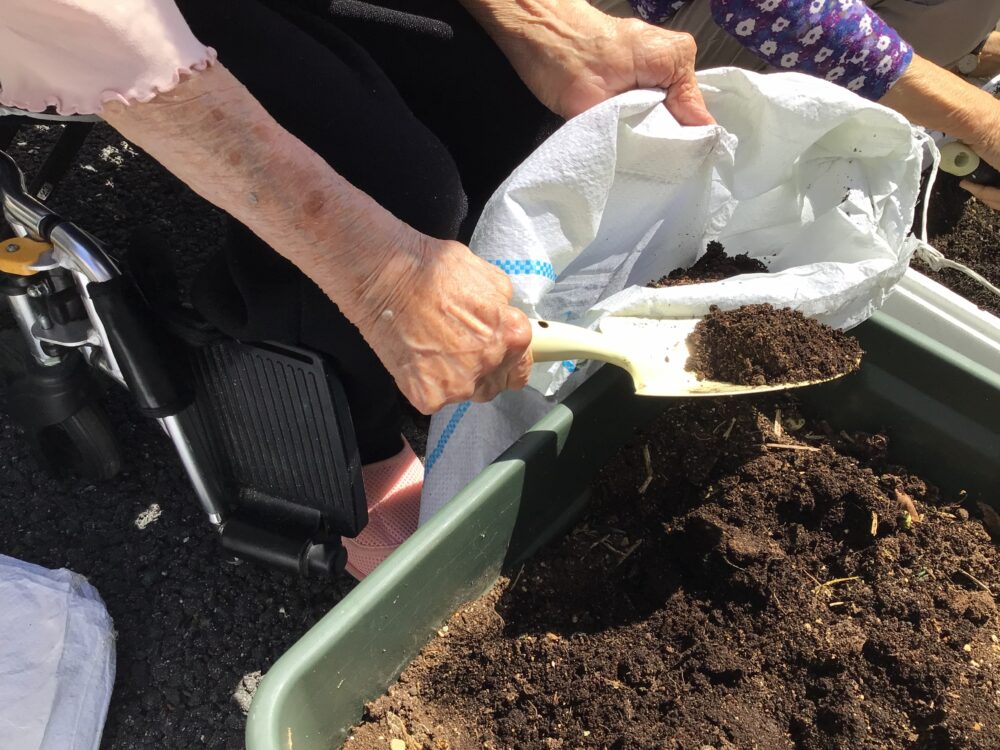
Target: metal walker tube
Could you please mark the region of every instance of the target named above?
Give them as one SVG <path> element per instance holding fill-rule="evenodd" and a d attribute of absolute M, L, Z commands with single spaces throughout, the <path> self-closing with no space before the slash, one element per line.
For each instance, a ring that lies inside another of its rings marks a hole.
<path fill-rule="evenodd" d="M 22 173 L 9 155 L 0 150 L 0 203 L 5 217 L 16 230 L 34 239 L 51 242 L 53 246 L 53 265 L 71 271 L 94 333 L 100 342 L 100 357 L 91 356 L 87 359 L 124 386 L 125 379 L 109 343 L 105 329 L 95 309 L 87 288 L 90 283 L 106 282 L 119 276 L 119 271 L 93 238 L 70 222 L 66 222 L 34 197 L 27 194 Z M 205 451 L 199 449 L 198 431 L 192 423 L 191 411 L 193 406 L 180 413 L 156 420 L 172 441 L 201 505 L 213 525 L 220 526 L 225 518 L 220 482 L 210 462 L 204 459 Z M 12 310 L 29 344 L 34 343 L 32 354 L 44 364 L 48 356 L 30 332 L 37 319 L 26 297 L 10 297 Z"/>

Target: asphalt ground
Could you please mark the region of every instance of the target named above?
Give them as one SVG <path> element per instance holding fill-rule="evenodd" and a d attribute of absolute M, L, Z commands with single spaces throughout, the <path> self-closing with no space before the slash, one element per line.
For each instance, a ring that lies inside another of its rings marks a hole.
<path fill-rule="evenodd" d="M 96 484 L 74 478 L 56 478 L 40 468 L 18 430 L 0 413 L 0 553 L 51 568 L 65 567 L 87 577 L 102 595 L 117 630 L 117 676 L 101 747 L 105 750 L 141 748 L 242 748 L 246 706 L 260 675 L 353 587 L 352 579 L 306 580 L 227 557 L 205 518 L 169 442 L 156 425 L 136 414 L 124 392 L 115 388 L 104 401 L 124 453 L 124 471 L 114 480 Z M 112 250 L 125 246 L 135 229 L 144 226 L 158 233 L 175 252 L 182 280 L 189 280 L 222 240 L 223 217 L 110 129 L 101 125 L 91 135 L 71 172 L 48 201 L 55 209 L 107 243 Z M 30 174 L 60 126 L 32 126 L 22 130 L 10 152 Z M 424 422 L 406 431 L 418 448 Z M 8 315 L 2 314 L 0 327 L 13 325 Z"/>

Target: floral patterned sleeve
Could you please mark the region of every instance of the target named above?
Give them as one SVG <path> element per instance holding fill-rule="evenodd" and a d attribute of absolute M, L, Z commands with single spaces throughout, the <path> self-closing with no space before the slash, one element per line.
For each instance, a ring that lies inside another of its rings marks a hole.
<path fill-rule="evenodd" d="M 712 0 L 712 11 L 716 22 L 749 49 L 775 67 L 809 73 L 840 84 L 871 100 L 879 100 L 905 71 L 914 53 L 903 39 L 861 0 Z"/>
<path fill-rule="evenodd" d="M 714 21 L 750 50 L 776 68 L 809 73 L 840 84 L 871 100 L 879 100 L 903 73 L 913 57 L 913 51 L 903 39 L 861 0 L 710 0 Z M 654 23 L 664 23 L 692 0 L 629 0 L 640 17 Z"/>

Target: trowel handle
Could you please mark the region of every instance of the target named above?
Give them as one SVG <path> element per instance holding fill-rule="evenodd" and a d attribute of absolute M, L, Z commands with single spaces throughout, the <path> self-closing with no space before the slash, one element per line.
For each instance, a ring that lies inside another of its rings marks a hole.
<path fill-rule="evenodd" d="M 941 170 L 945 172 L 979 184 L 994 187 L 1000 187 L 1000 172 L 984 161 L 967 145 L 959 141 L 951 141 L 941 148 Z"/>
<path fill-rule="evenodd" d="M 576 326 L 550 321 L 536 319 L 532 321 L 532 333 L 531 352 L 535 361 L 558 361 L 572 359 L 596 359 L 627 368 L 628 362 L 623 353 L 610 336 Z"/>

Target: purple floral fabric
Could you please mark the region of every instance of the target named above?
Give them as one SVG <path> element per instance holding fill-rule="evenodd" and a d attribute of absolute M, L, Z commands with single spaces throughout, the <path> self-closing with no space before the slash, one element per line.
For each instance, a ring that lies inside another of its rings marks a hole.
<path fill-rule="evenodd" d="M 750 50 L 776 68 L 805 72 L 839 84 L 871 100 L 879 100 L 905 70 L 912 58 L 913 51 L 903 39 L 861 0 L 706 0 L 711 2 L 714 21 Z M 664 24 L 681 8 L 694 0 L 630 0 L 638 16 L 653 23 Z"/>

